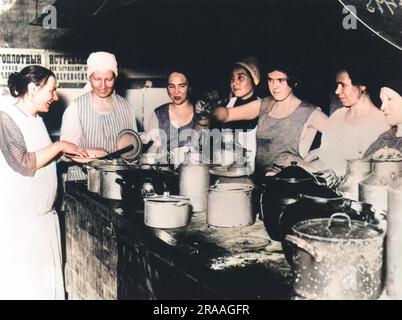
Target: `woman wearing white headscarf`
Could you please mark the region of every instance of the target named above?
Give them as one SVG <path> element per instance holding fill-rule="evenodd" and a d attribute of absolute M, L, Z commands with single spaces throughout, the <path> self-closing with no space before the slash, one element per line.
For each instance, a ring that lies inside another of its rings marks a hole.
<path fill-rule="evenodd" d="M 102 148 L 109 152 L 116 151 L 116 139 L 120 131 L 127 129 L 137 130 L 134 111 L 128 100 L 114 92 L 115 81 L 118 75 L 117 61 L 113 54 L 106 52 L 94 52 L 88 57 L 87 64 L 87 74 L 91 90 L 76 98 L 67 108 L 63 116 L 61 131 L 61 139 L 74 143 L 86 148 Z M 85 180 L 85 176 L 77 166 L 69 167 L 67 176 L 67 180 Z"/>

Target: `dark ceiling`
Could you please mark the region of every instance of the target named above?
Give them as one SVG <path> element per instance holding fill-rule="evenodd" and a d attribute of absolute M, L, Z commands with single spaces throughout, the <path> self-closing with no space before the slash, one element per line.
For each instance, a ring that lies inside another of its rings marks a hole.
<path fill-rule="evenodd" d="M 203 84 L 213 86 L 227 84 L 227 68 L 234 61 L 242 57 L 253 55 L 264 63 L 279 59 L 287 61 L 295 66 L 306 85 L 308 95 L 312 95 L 314 99 L 320 100 L 319 96 L 327 96 L 331 88 L 333 66 L 341 62 L 352 61 L 377 70 L 402 70 L 402 52 L 393 47 L 375 35 L 360 23 L 355 30 L 344 30 L 342 22 L 346 14 L 342 12 L 343 6 L 336 0 L 192 0 L 139 0 L 135 1 L 115 0 L 60 0 L 55 2 L 57 9 L 59 26 L 68 28 L 68 32 L 58 40 L 57 48 L 67 51 L 80 52 L 84 54 L 98 50 L 109 50 L 117 54 L 121 65 L 130 66 L 147 66 L 152 69 L 163 68 L 179 64 L 185 64 L 191 66 Z M 325 90 L 314 96 L 316 88 Z"/>

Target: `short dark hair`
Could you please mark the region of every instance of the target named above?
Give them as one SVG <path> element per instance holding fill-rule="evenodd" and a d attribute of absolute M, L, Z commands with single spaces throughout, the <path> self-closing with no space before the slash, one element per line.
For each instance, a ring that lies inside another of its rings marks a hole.
<path fill-rule="evenodd" d="M 285 73 L 287 76 L 287 83 L 293 90 L 300 82 L 300 81 L 293 71 L 289 68 L 281 65 L 271 65 L 264 70 L 266 70 L 265 74 L 267 75 L 272 72 L 277 71 Z"/>
<path fill-rule="evenodd" d="M 56 78 L 55 74 L 50 70 L 44 67 L 37 65 L 31 65 L 26 67 L 25 67 L 19 72 L 15 72 L 10 75 L 8 79 L 8 86 L 10 93 L 13 97 L 23 97 L 27 92 L 29 83 L 33 83 L 37 86 L 42 86 L 46 84 L 50 76 Z"/>

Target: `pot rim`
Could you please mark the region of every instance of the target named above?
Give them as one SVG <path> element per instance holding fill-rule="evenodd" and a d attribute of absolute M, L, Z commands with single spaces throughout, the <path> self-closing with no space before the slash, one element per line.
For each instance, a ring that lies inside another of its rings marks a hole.
<path fill-rule="evenodd" d="M 297 223 L 292 227 L 292 231 L 298 236 L 305 239 L 331 243 L 360 243 L 366 241 L 368 241 L 379 238 L 384 238 L 385 234 L 384 230 L 376 226 L 366 222 L 356 221 L 358 220 L 352 220 L 354 225 L 357 225 L 361 227 L 368 227 L 378 232 L 378 234 L 365 238 L 348 238 L 350 239 L 342 238 L 334 238 L 326 237 L 311 235 L 301 231 L 297 230 L 298 227 L 314 222 L 319 223 L 324 223 L 330 220 L 327 218 L 319 218 L 315 219 L 310 219 L 302 221 Z M 343 219 L 333 219 L 333 221 L 338 222 L 346 221 Z"/>

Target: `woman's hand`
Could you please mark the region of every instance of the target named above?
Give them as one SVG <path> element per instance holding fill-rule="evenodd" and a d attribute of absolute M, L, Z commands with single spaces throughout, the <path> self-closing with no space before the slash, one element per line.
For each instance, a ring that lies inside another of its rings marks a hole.
<path fill-rule="evenodd" d="M 226 107 L 218 107 L 214 110 L 213 115 L 217 121 L 224 122 L 228 117 L 229 113 Z"/>
<path fill-rule="evenodd" d="M 58 143 L 60 146 L 60 151 L 64 153 L 73 155 L 81 157 L 87 157 L 89 156 L 85 148 L 83 148 L 75 144 L 65 141 L 59 141 L 55 143 Z"/>

